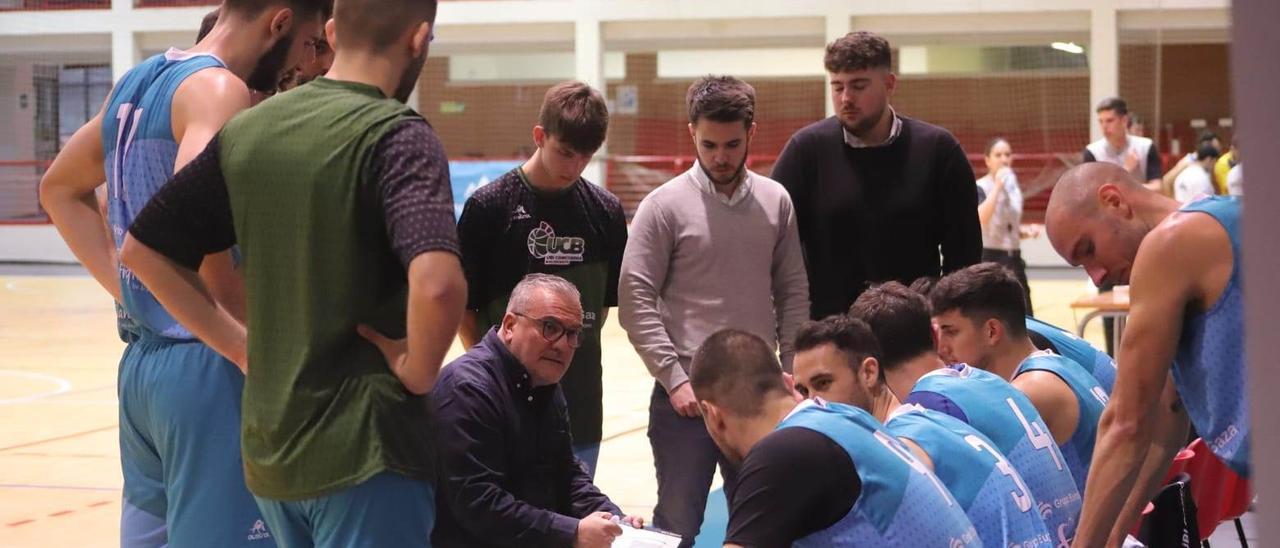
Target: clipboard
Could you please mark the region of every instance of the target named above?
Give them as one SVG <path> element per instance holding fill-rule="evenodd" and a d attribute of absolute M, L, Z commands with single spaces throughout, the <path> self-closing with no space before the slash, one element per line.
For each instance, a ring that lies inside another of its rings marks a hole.
<path fill-rule="evenodd" d="M 622 525 L 623 534 L 615 539 L 610 548 L 679 548 L 681 537 L 672 533 L 650 528 L 635 528 L 628 525 Z"/>

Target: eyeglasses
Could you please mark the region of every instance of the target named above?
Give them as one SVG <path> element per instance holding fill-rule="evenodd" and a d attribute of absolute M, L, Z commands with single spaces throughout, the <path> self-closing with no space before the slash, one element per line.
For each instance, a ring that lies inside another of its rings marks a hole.
<path fill-rule="evenodd" d="M 541 330 L 541 334 L 545 341 L 553 344 L 557 342 L 562 338 L 566 338 L 569 344 L 574 348 L 580 348 L 582 328 L 570 329 L 554 318 L 548 317 L 538 318 L 534 318 L 518 312 L 511 312 L 516 316 L 530 320 L 539 323 Z"/>
<path fill-rule="evenodd" d="M 325 55 L 329 52 L 329 45 L 326 39 L 313 37 L 304 41 L 303 46 L 308 57 L 305 61 L 309 63 L 316 61 L 318 57 Z"/>

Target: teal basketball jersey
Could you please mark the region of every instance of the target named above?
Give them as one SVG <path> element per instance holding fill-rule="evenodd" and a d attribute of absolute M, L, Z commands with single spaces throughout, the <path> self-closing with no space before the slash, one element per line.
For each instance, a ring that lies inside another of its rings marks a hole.
<path fill-rule="evenodd" d="M 937 477 L 900 442 L 888 432 L 867 412 L 851 406 L 808 399 L 779 424 L 778 428 L 807 428 L 828 437 L 848 453 L 861 481 L 861 494 L 846 516 L 828 528 L 795 541 L 792 545 L 798 548 L 844 546 L 938 546 L 952 548 L 982 545 L 973 526 L 958 503 Z"/>
<path fill-rule="evenodd" d="M 973 427 L 988 437 L 1007 458 L 1030 488 L 1037 501 L 1037 508 L 1057 545 L 1073 538 L 1082 503 L 1081 495 L 1061 452 L 1040 415 L 1025 395 L 997 375 L 961 364 L 957 364 L 930 372 L 919 380 L 905 401 L 949 414 Z"/>
<path fill-rule="evenodd" d="M 985 546 L 1052 547 L 1051 536 L 1036 506 L 1034 497 L 1020 475 L 990 439 L 971 426 L 947 414 L 908 404 L 900 407 L 891 414 L 884 427 L 894 436 L 911 440 L 929 456 L 935 473 L 952 494 L 970 519 Z"/>

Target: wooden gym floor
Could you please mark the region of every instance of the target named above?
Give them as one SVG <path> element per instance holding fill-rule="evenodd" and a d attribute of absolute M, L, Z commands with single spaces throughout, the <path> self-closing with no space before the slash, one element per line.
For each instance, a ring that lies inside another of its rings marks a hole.
<path fill-rule="evenodd" d="M 116 368 L 123 346 L 116 336 L 113 308 L 104 291 L 79 269 L 11 268 L 0 269 L 0 547 L 87 546 L 117 546 L 122 478 L 119 466 Z M 605 370 L 605 421 L 597 484 L 627 512 L 650 517 L 657 492 L 651 454 L 646 434 L 648 400 L 653 382 L 611 313 L 603 335 Z M 1031 276 L 1037 317 L 1072 330 L 1078 317 L 1067 304 L 1088 292 L 1089 284 L 1081 272 L 1055 272 Z M 1214 546 L 1234 546 L 1234 530 L 1224 525 L 1214 537 Z M 1087 336 L 1100 345 L 1101 327 L 1095 321 Z M 463 351 L 455 344 L 450 359 Z"/>

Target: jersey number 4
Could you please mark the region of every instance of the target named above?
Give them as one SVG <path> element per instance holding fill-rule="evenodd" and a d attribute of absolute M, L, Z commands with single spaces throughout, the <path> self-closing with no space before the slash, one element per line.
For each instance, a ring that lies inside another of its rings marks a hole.
<path fill-rule="evenodd" d="M 1056 444 L 1046 428 L 1038 421 L 1033 423 L 1027 420 L 1013 398 L 1007 398 L 1006 401 L 1024 428 L 1025 432 L 1033 447 L 1038 450 L 1047 450 L 1053 459 L 1058 470 L 1063 470 L 1063 464 L 1059 452 L 1056 448 Z"/>

